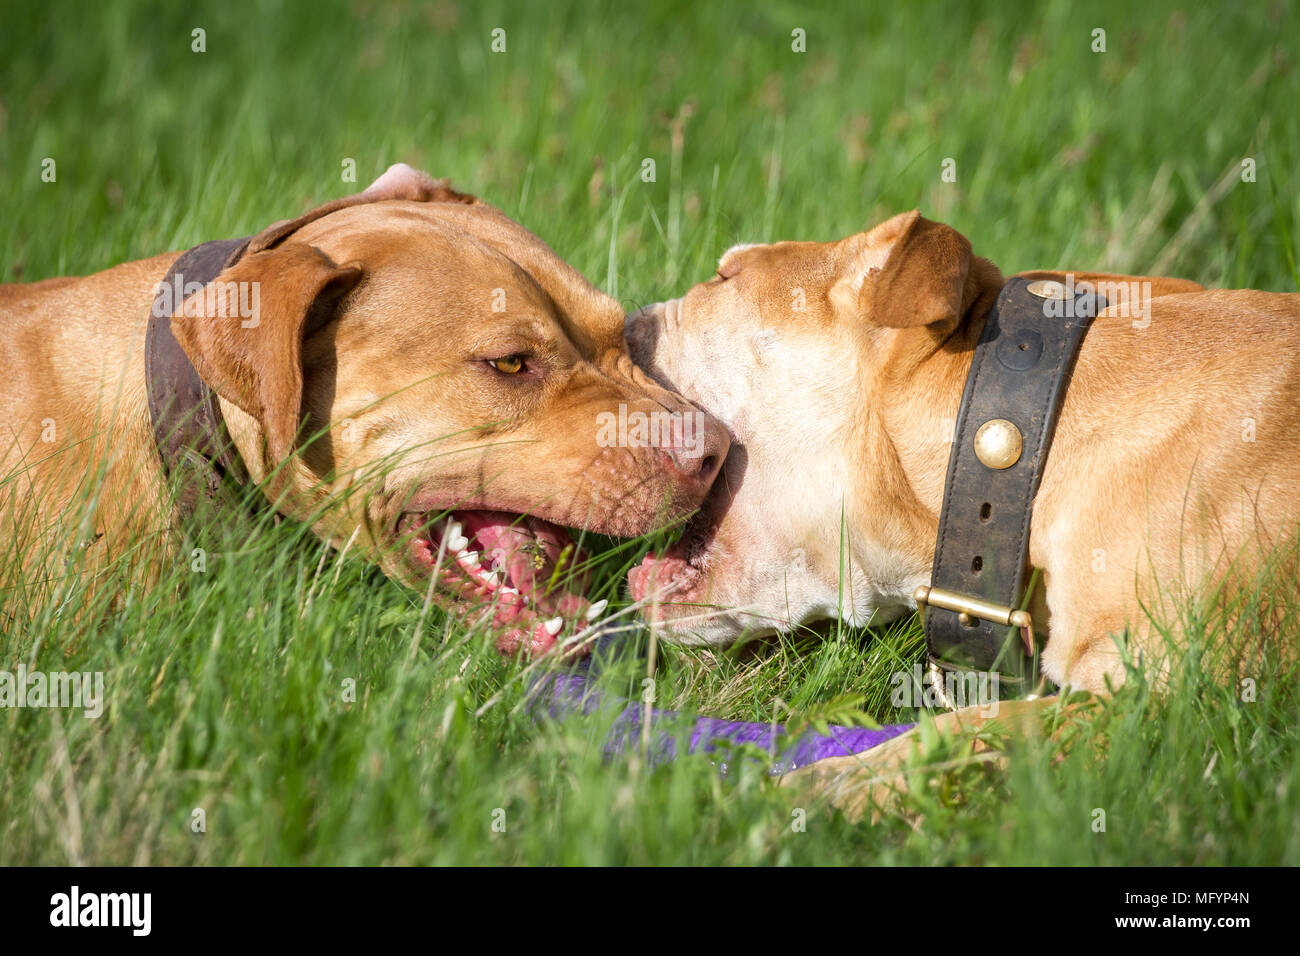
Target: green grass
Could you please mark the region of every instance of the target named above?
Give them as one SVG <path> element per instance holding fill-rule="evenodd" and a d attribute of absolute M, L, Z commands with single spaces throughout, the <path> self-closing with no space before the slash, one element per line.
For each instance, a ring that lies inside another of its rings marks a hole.
<path fill-rule="evenodd" d="M 408 161 L 500 205 L 629 307 L 679 293 L 735 241 L 840 237 L 913 205 L 952 224 L 1006 271 L 1061 266 L 1175 274 L 1218 285 L 1295 291 L 1300 82 L 1293 3 L 1230 7 L 1071 3 L 766 5 L 373 3 L 141 5 L 16 2 L 0 12 L 0 265 L 5 282 L 77 273 L 258 228 L 364 184 L 393 161 Z M 1017 744 L 1005 770 L 972 765 L 935 776 L 874 827 L 810 806 L 806 833 L 791 829 L 798 796 L 775 786 L 758 761 L 734 760 L 725 779 L 701 756 L 664 768 L 601 759 L 606 718 L 541 727 L 523 710 L 523 670 L 501 661 L 484 636 L 447 621 L 374 570 L 325 550 L 297 526 L 207 530 L 222 558 L 149 591 L 119 581 L 117 605 L 82 609 L 79 584 L 32 608 L 11 570 L 6 585 L 0 669 L 105 671 L 108 710 L 96 721 L 68 711 L 0 710 L 0 863 L 1300 863 L 1300 740 L 1295 673 L 1261 670 L 1256 700 L 1210 682 L 1195 654 L 1178 665 L 1170 692 L 1155 698 L 1142 675 L 1051 744 Z M 888 704 L 888 676 L 920 658 L 915 621 L 883 633 L 832 630 L 729 654 L 663 651 L 659 703 L 724 717 L 805 721 L 844 710 L 846 694 L 877 721 L 905 718 Z M 638 547 L 624 545 L 601 560 L 596 588 L 613 596 Z M 616 668 L 606 686 L 634 695 L 640 674 Z M 1193 647 L 1233 626 L 1196 620 Z M 494 27 L 507 30 L 507 53 L 488 51 Z M 1091 53 L 1091 30 L 1107 30 L 1107 53 Z M 359 186 L 340 181 L 344 159 L 355 159 Z M 193 28 L 206 29 L 207 53 L 190 52 Z M 1256 182 L 1235 176 L 1244 157 L 1256 160 Z M 807 53 L 791 52 L 792 29 L 807 30 Z M 943 159 L 956 159 L 957 183 L 940 181 Z M 57 162 L 57 183 L 40 180 L 44 158 Z M 191 831 L 194 808 L 206 811 L 206 833 Z M 646 157 L 657 163 L 655 183 L 638 176 Z M 1092 831 L 1096 808 L 1107 811 L 1107 832 Z"/>

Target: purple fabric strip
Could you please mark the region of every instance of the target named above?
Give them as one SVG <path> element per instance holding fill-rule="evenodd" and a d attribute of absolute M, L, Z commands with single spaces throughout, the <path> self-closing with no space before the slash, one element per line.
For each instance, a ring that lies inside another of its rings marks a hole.
<path fill-rule="evenodd" d="M 773 755 L 770 773 L 782 774 L 825 758 L 862 753 L 911 729 L 915 724 L 892 725 L 876 729 L 833 726 L 826 735 L 808 731 L 792 741 L 782 725 L 696 717 L 686 740 L 688 753 L 709 752 L 739 744 L 751 744 Z M 605 696 L 591 687 L 585 674 L 550 674 L 541 678 L 532 686 L 530 706 L 535 714 L 561 720 L 575 714 L 590 715 L 607 704 Z M 686 737 L 685 721 L 693 719 L 679 712 L 657 710 L 652 713 L 648 760 L 654 765 L 677 759 L 680 739 Z M 641 740 L 643 707 L 615 698 L 613 704 L 622 707 L 604 747 L 609 758 L 636 748 Z M 719 767 L 725 773 L 725 761 Z"/>

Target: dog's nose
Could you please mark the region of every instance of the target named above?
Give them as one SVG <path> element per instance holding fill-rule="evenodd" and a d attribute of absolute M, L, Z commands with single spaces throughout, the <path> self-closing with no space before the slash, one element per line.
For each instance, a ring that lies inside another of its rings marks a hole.
<path fill-rule="evenodd" d="M 690 492 L 701 498 L 708 492 L 722 467 L 730 447 L 731 439 L 725 428 L 710 416 L 696 408 L 684 414 L 689 426 L 682 429 L 672 442 L 661 448 L 666 465 Z"/>

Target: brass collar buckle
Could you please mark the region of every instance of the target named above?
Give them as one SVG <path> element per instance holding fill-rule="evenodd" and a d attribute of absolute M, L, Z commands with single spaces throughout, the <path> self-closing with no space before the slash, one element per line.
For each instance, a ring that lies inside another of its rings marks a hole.
<path fill-rule="evenodd" d="M 1031 616 L 1027 610 L 1019 610 L 956 592 L 930 586 L 922 585 L 916 588 L 913 596 L 919 610 L 932 606 L 957 613 L 959 622 L 966 627 L 973 627 L 976 618 L 1005 626 L 1019 628 L 1027 654 L 1032 657 L 1036 654 L 1035 640 Z"/>

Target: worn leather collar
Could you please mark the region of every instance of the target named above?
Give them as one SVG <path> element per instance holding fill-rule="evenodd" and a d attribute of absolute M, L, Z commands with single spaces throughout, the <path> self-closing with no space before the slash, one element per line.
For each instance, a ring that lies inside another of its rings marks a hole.
<path fill-rule="evenodd" d="M 227 475 L 242 484 L 247 479 L 243 464 L 228 433 L 216 394 L 202 379 L 172 333 L 170 316 L 181 309 L 185 299 L 208 284 L 241 257 L 250 240 L 246 238 L 205 242 L 180 255 L 160 283 L 149 314 L 145 345 L 145 378 L 149 410 L 156 444 L 167 476 L 175 482 L 175 503 L 183 517 L 192 515 L 201 501 L 215 499 Z"/>
<path fill-rule="evenodd" d="M 995 670 L 1003 681 L 1022 682 L 1035 677 L 1038 649 L 1028 613 L 1029 533 L 1034 503 L 1074 362 L 1091 321 L 1106 302 L 1085 285 L 1013 278 L 1005 284 L 985 321 L 966 382 L 949 461 L 930 586 L 918 588 L 915 597 L 924 610 L 927 647 L 932 661 L 943 670 Z"/>

